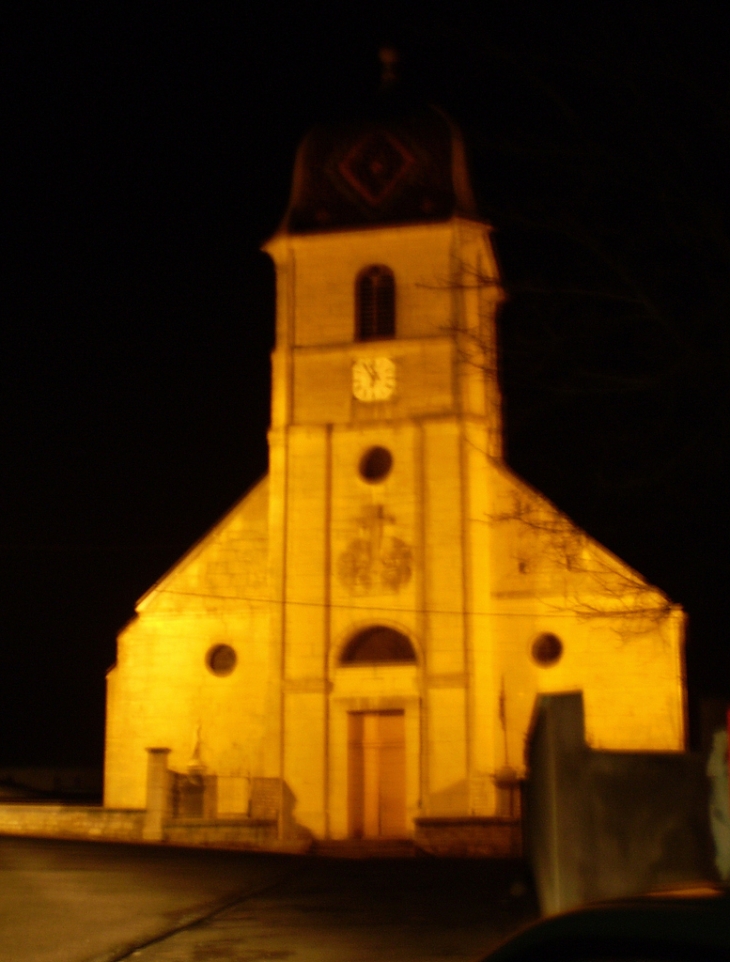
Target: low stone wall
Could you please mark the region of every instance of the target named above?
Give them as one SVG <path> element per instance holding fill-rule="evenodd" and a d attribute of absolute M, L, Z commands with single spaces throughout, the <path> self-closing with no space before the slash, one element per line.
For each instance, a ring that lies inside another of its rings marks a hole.
<path fill-rule="evenodd" d="M 76 806 L 44 803 L 18 804 L 0 804 L 0 835 L 140 843 L 150 840 L 144 837 L 145 810 L 118 810 L 96 806 Z M 276 819 L 168 819 L 163 822 L 162 837 L 154 840 L 155 844 L 189 847 L 201 847 L 299 853 L 308 851 L 311 846 L 311 839 L 307 838 L 281 840 L 277 838 L 278 826 Z"/>
<path fill-rule="evenodd" d="M 145 810 L 119 810 L 101 807 L 38 803 L 26 804 L 0 804 L 0 835 L 7 835 L 137 843 L 148 841 L 163 845 L 300 853 L 311 851 L 314 842 L 310 836 L 278 838 L 278 821 L 273 818 L 237 818 L 201 819 L 165 818 L 162 823 L 161 836 L 152 840 L 144 835 Z M 419 850 L 433 855 L 505 858 L 521 857 L 522 852 L 521 822 L 513 819 L 466 817 L 432 817 L 417 819 L 414 842 Z"/>
<path fill-rule="evenodd" d="M 163 825 L 163 842 L 175 845 L 203 847 L 272 849 L 276 845 L 278 825 L 276 819 L 175 819 L 166 821 Z"/>
<path fill-rule="evenodd" d="M 415 843 L 419 849 L 430 854 L 457 857 L 517 858 L 522 856 L 522 823 L 516 819 L 479 817 L 421 817 L 416 819 Z"/>
<path fill-rule="evenodd" d="M 145 812 L 141 810 L 119 810 L 93 806 L 79 806 L 39 803 L 35 804 L 10 804 L 0 805 L 0 834 L 36 837 L 70 838 L 113 841 L 141 842 Z"/>

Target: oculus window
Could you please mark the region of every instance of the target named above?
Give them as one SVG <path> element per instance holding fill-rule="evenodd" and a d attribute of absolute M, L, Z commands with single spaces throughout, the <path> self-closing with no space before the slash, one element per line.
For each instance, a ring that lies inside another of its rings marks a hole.
<path fill-rule="evenodd" d="M 206 657 L 206 663 L 210 671 L 214 674 L 220 677 L 229 675 L 234 671 L 237 661 L 236 651 L 230 646 L 226 644 L 219 644 L 210 649 Z"/>
<path fill-rule="evenodd" d="M 531 649 L 532 657 L 537 664 L 543 667 L 548 667 L 557 663 L 561 657 L 563 652 L 563 645 L 561 641 L 555 634 L 549 633 L 541 633 L 534 641 Z"/>
<path fill-rule="evenodd" d="M 375 446 L 366 451 L 360 460 L 359 469 L 362 478 L 367 481 L 373 483 L 383 480 L 389 473 L 392 467 L 393 459 L 389 450 L 380 446 Z"/>

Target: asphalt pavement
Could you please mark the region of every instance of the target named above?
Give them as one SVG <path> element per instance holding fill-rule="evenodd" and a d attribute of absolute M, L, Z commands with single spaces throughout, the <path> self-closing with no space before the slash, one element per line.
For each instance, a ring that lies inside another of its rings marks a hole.
<path fill-rule="evenodd" d="M 18 962 L 177 962 L 285 960 L 296 962 L 462 962 L 477 958 L 538 913 L 520 863 L 422 858 L 357 860 L 330 859 L 9 838 L 0 838 L 0 959 Z"/>
<path fill-rule="evenodd" d="M 5 962 L 82 962 L 121 958 L 139 945 L 238 898 L 263 889 L 296 871 L 296 861 L 284 857 L 111 844 L 0 837 L 0 961 Z"/>

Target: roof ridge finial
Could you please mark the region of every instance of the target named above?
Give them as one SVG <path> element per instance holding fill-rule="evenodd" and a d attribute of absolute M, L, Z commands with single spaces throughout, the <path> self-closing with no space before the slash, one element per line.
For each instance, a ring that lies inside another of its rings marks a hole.
<path fill-rule="evenodd" d="M 397 66 L 400 60 L 399 54 L 397 50 L 393 45 L 384 43 L 380 45 L 378 54 L 381 64 L 381 90 L 389 89 L 398 81 Z"/>

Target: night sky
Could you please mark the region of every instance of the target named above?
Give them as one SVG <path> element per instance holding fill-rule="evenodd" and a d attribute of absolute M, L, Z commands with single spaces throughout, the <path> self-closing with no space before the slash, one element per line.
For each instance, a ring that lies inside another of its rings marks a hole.
<path fill-rule="evenodd" d="M 692 697 L 729 694 L 727 486 L 730 259 L 728 152 L 730 145 L 729 38 L 719 3 L 586 3 L 577 18 L 571 4 L 486 1 L 473 7 L 434 4 L 416 17 L 396 5 L 219 4 L 151 3 L 58 4 L 52 9 L 25 5 L 2 29 L 3 179 L 3 288 L 0 339 L 0 593 L 0 765 L 102 763 L 105 672 L 115 659 L 115 633 L 132 616 L 135 600 L 265 472 L 274 300 L 272 266 L 259 249 L 284 215 L 296 142 L 314 122 L 358 115 L 378 88 L 377 48 L 384 40 L 402 51 L 402 82 L 413 96 L 445 107 L 465 130 L 480 207 L 492 224 L 509 297 L 500 325 L 509 463 L 600 540 L 684 605 L 692 617 L 688 661 Z"/>

